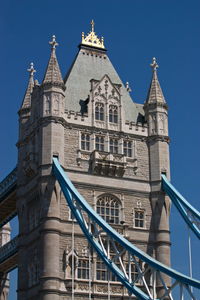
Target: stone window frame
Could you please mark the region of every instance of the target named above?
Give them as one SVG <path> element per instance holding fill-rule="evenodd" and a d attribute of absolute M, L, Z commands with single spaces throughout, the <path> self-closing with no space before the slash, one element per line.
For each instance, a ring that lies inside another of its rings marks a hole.
<path fill-rule="evenodd" d="M 119 110 L 118 105 L 110 104 L 109 106 L 108 113 L 108 117 L 109 123 L 111 123 L 118 124 L 119 120 Z"/>
<path fill-rule="evenodd" d="M 105 150 L 105 136 L 101 135 L 95 135 L 95 150 L 104 152 Z M 98 141 L 97 143 L 97 139 L 99 139 Z"/>
<path fill-rule="evenodd" d="M 84 280 L 82 279 L 88 280 L 89 278 L 90 273 L 89 258 L 78 258 L 77 269 L 77 279 L 79 279 Z"/>
<path fill-rule="evenodd" d="M 133 223 L 133 227 L 137 229 L 146 229 L 146 220 L 145 209 L 140 207 L 136 207 L 138 208 L 134 208 L 133 215 L 134 213 Z M 136 217 L 136 213 L 138 214 L 139 212 L 139 216 Z M 136 227 L 136 223 L 137 221 L 137 225 Z"/>
<path fill-rule="evenodd" d="M 103 121 L 102 122 L 105 120 L 105 107 L 104 103 L 100 102 L 96 101 L 98 102 L 95 102 L 95 120 L 99 121 Z"/>
<path fill-rule="evenodd" d="M 80 149 L 86 151 L 90 151 L 91 145 L 91 143 L 90 134 L 85 132 L 81 132 L 80 135 Z"/>
<path fill-rule="evenodd" d="M 109 152 L 113 154 L 119 154 L 119 138 L 111 137 L 109 139 Z"/>
<path fill-rule="evenodd" d="M 96 209 L 96 212 L 108 223 L 114 225 L 118 225 L 122 224 L 120 223 L 122 219 L 122 204 L 119 198 L 111 194 L 102 194 L 101 196 L 100 194 L 96 200 L 96 206 L 95 204 Z M 118 206 L 114 205 L 112 207 L 112 203 L 114 202 L 118 204 Z M 100 201 L 106 203 L 103 205 L 97 202 L 101 202 Z M 109 204 L 107 207 L 107 203 Z"/>
<path fill-rule="evenodd" d="M 123 139 L 123 153 L 126 157 L 130 158 L 133 158 L 133 141 L 129 139 Z M 126 147 L 125 145 L 126 143 Z M 126 148 L 126 152 L 125 150 Z"/>

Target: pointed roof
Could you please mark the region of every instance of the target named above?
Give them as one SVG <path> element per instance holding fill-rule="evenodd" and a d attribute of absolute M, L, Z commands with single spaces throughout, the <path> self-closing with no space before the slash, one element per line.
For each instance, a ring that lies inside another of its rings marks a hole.
<path fill-rule="evenodd" d="M 64 86 L 64 85 L 61 73 L 57 59 L 56 54 L 56 46 L 59 44 L 56 42 L 55 35 L 52 36 L 52 41 L 48 42 L 51 46 L 51 53 L 50 57 L 45 74 L 43 81 L 43 84 L 54 84 Z"/>
<path fill-rule="evenodd" d="M 156 59 L 154 56 L 152 64 L 149 66 L 151 66 L 153 71 L 152 78 L 150 86 L 147 97 L 146 103 L 166 103 L 161 87 L 158 79 L 157 72 L 157 68 L 159 67 L 156 61 Z"/>
<path fill-rule="evenodd" d="M 27 108 L 31 106 L 31 95 L 34 85 L 34 73 L 37 71 L 34 69 L 34 65 L 33 63 L 30 64 L 30 68 L 26 70 L 29 72 L 29 79 L 27 88 L 22 102 L 21 109 Z"/>
<path fill-rule="evenodd" d="M 96 48 L 92 45 L 86 45 L 86 43 L 82 43 L 79 47 L 80 49 L 75 59 L 64 80 L 66 89 L 65 90 L 65 107 L 68 111 L 81 112 L 81 107 L 80 103 L 88 98 L 89 93 L 90 95 L 91 83 L 91 79 L 97 80 L 101 80 L 104 75 L 108 75 L 112 82 L 112 83 L 121 85 L 121 97 L 123 104 L 125 115 L 125 120 L 136 122 L 138 121 L 138 115 L 140 114 L 144 115 L 143 109 L 143 105 L 138 104 L 134 103 L 127 88 L 124 85 L 106 53 L 106 49 L 101 48 L 97 47 Z"/>

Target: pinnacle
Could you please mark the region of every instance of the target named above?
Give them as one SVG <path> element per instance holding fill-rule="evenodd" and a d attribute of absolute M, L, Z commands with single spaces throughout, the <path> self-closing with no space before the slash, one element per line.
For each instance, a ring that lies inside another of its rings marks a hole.
<path fill-rule="evenodd" d="M 151 82 L 150 87 L 148 93 L 146 102 L 149 103 L 158 103 L 156 102 L 162 103 L 166 103 L 161 87 L 159 82 L 157 74 L 157 70 L 158 66 L 155 58 L 153 58 L 153 62 L 150 66 L 152 67 L 153 71 L 152 79 Z"/>
<path fill-rule="evenodd" d="M 31 95 L 34 85 L 34 74 L 36 71 L 34 68 L 34 66 L 32 62 L 30 65 L 30 68 L 26 70 L 29 72 L 29 80 L 28 84 L 23 100 L 21 108 L 22 109 L 30 107 L 31 103 Z"/>
<path fill-rule="evenodd" d="M 43 84 L 51 84 L 64 85 L 61 73 L 57 59 L 55 49 L 56 51 L 56 46 L 58 45 L 55 39 L 55 37 L 53 34 L 52 41 L 48 43 L 51 45 L 51 53 L 49 61 L 47 67 L 45 75 L 43 80 Z"/>

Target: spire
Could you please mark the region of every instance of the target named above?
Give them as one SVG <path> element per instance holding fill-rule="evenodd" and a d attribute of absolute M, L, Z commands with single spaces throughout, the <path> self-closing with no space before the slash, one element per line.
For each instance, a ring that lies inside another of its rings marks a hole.
<path fill-rule="evenodd" d="M 103 37 L 99 38 L 98 37 L 95 32 L 94 30 L 94 26 L 95 24 L 93 19 L 91 22 L 91 30 L 89 34 L 85 36 L 84 32 L 82 32 L 82 40 L 81 44 L 84 45 L 85 45 L 97 48 L 105 49 L 104 43 L 104 39 Z"/>
<path fill-rule="evenodd" d="M 26 70 L 29 72 L 29 80 L 28 84 L 24 97 L 22 104 L 21 109 L 24 108 L 30 107 L 31 103 L 31 95 L 34 85 L 34 74 L 36 71 L 34 68 L 34 64 L 32 63 L 30 63 L 30 68 Z"/>
<path fill-rule="evenodd" d="M 159 67 L 156 61 L 156 59 L 154 56 L 153 61 L 150 65 L 152 68 L 153 73 L 151 82 L 147 97 L 146 103 L 158 103 L 156 102 L 162 103 L 166 103 L 162 90 L 160 84 L 158 80 L 157 73 L 157 68 Z"/>
<path fill-rule="evenodd" d="M 48 42 L 51 46 L 51 53 L 50 57 L 46 71 L 43 81 L 43 84 L 54 84 L 64 86 L 64 85 L 60 69 L 58 63 L 56 55 L 56 46 L 59 44 L 56 42 L 56 38 L 54 34 L 52 37 L 52 41 Z"/>

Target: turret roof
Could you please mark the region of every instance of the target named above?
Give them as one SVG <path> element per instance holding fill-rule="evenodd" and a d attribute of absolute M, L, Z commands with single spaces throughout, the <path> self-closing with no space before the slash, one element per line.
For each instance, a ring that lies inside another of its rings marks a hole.
<path fill-rule="evenodd" d="M 153 58 L 153 64 L 152 62 L 151 66 L 153 70 L 152 78 L 150 86 L 147 97 L 146 103 L 154 103 L 158 102 L 162 103 L 166 103 L 161 87 L 159 82 L 157 74 L 157 70 L 158 66 L 155 58 Z"/>
<path fill-rule="evenodd" d="M 30 68 L 26 70 L 28 71 L 30 75 L 29 74 L 29 79 L 27 88 L 22 102 L 21 109 L 27 108 L 31 106 L 31 95 L 34 85 L 34 74 L 36 71 L 34 68 L 34 66 L 32 62 L 30 65 Z"/>
<path fill-rule="evenodd" d="M 56 84 L 63 85 L 63 81 L 59 65 L 57 59 L 55 49 L 58 44 L 55 39 L 55 35 L 53 35 L 52 40 L 52 41 L 48 43 L 51 44 L 51 53 L 50 57 L 45 74 L 43 81 L 43 84 L 47 84 L 52 83 Z"/>

